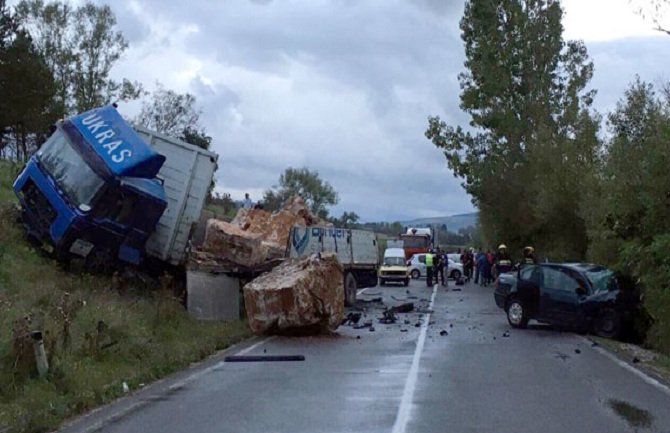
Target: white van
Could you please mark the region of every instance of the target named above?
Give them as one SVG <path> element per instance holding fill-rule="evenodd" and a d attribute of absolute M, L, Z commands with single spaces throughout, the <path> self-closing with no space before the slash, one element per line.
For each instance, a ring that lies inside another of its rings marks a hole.
<path fill-rule="evenodd" d="M 384 253 L 383 260 L 379 270 L 379 285 L 382 286 L 389 282 L 401 282 L 408 287 L 410 278 L 406 262 L 404 249 L 400 248 L 387 248 Z"/>

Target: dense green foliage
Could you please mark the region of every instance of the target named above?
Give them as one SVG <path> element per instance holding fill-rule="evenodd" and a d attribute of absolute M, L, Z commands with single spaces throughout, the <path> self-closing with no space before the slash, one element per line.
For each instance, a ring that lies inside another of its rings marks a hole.
<path fill-rule="evenodd" d="M 449 166 L 455 175 L 464 179 L 463 185 L 480 211 L 480 220 L 485 237 L 492 244 L 505 243 L 515 251 L 527 244 L 533 244 L 554 259 L 580 258 L 586 250 L 585 227 L 579 213 L 580 179 L 592 169 L 598 143 L 596 136 L 598 120 L 588 112 L 594 93 L 585 89 L 594 69 L 582 43 L 562 40 L 562 11 L 557 0 L 508 0 L 502 1 L 474 0 L 467 2 L 461 24 L 466 57 L 466 71 L 460 75 L 461 92 L 461 108 L 471 116 L 470 129 L 448 125 L 437 117 L 430 117 L 426 136 L 444 152 Z"/>
<path fill-rule="evenodd" d="M 655 94 L 652 86 L 638 80 L 627 90 L 623 99 L 609 116 L 609 124 L 612 136 L 603 152 L 603 158 L 596 176 L 591 179 L 588 186 L 589 195 L 583 205 L 583 213 L 587 222 L 589 241 L 589 260 L 607 264 L 632 277 L 643 291 L 643 304 L 653 320 L 648 336 L 649 343 L 670 353 L 670 172 L 670 95 L 667 91 L 660 97 Z"/>
<path fill-rule="evenodd" d="M 558 0 L 469 0 L 460 25 L 465 46 L 467 71 L 461 75 L 461 106 L 471 117 L 470 128 L 448 125 L 436 117 L 430 118 L 426 135 L 442 150 L 454 175 L 464 179 L 463 185 L 479 208 L 483 241 L 489 245 L 505 242 L 516 252 L 524 244 L 535 245 L 540 256 L 556 260 L 587 260 L 608 265 L 616 270 L 642 294 L 643 305 L 651 320 L 646 342 L 670 354 L 670 169 L 670 87 L 666 86 L 659 97 L 651 85 L 638 81 L 633 83 L 615 109 L 607 118 L 609 128 L 603 139 L 599 128 L 602 118 L 590 109 L 593 93 L 587 90 L 593 67 L 582 43 L 562 40 L 561 9 Z"/>

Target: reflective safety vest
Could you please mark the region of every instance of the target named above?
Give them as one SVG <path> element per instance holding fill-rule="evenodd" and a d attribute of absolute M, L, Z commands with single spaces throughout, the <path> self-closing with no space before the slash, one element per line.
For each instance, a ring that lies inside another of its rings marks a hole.
<path fill-rule="evenodd" d="M 427 267 L 432 267 L 433 265 L 433 254 L 428 253 L 425 257 L 425 263 Z"/>
<path fill-rule="evenodd" d="M 500 267 L 501 266 L 511 266 L 512 264 L 511 260 L 507 259 L 500 259 L 498 263 Z"/>
<path fill-rule="evenodd" d="M 534 258 L 526 257 L 524 259 L 524 264 L 533 264 L 536 262 L 532 259 Z"/>

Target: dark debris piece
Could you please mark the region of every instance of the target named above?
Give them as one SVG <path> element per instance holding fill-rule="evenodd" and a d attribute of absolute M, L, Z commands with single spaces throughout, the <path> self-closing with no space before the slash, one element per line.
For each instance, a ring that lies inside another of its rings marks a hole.
<path fill-rule="evenodd" d="M 502 337 L 510 337 L 510 333 L 509 331 L 505 331 L 502 335 Z"/>
<path fill-rule="evenodd" d="M 375 330 L 376 329 L 372 326 L 370 326 L 369 330 L 370 332 L 374 332 Z"/>
<path fill-rule="evenodd" d="M 443 329 L 443 330 L 440 331 L 440 336 L 446 336 L 448 335 L 448 331 L 447 331 Z"/>
<path fill-rule="evenodd" d="M 633 363 L 639 363 L 640 361 L 641 360 L 637 357 L 634 357 L 632 360 Z"/>
<path fill-rule="evenodd" d="M 408 330 L 403 328 L 404 329 L 400 329 L 400 332 L 408 332 Z"/>
<path fill-rule="evenodd" d="M 579 349 L 575 349 L 575 353 L 578 354 L 582 353 L 581 352 L 581 350 Z"/>
<path fill-rule="evenodd" d="M 354 329 L 359 329 L 368 328 L 372 326 L 372 321 L 367 321 L 361 325 L 358 325 L 354 326 Z"/>
<path fill-rule="evenodd" d="M 356 325 L 360 321 L 362 314 L 359 312 L 349 312 L 342 322 L 342 325 Z"/>

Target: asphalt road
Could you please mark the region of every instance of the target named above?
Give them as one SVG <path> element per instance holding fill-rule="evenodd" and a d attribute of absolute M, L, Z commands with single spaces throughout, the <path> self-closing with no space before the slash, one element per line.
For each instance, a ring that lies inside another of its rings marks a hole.
<path fill-rule="evenodd" d="M 494 305 L 492 289 L 467 284 L 461 291 L 427 288 L 424 281 L 413 281 L 408 290 L 402 286 L 369 288 L 358 298 L 369 299 L 382 295 L 386 305 L 414 302 L 425 311 L 399 314 L 399 323 L 386 325 L 377 322 L 382 306 L 370 302 L 365 320 L 373 320 L 374 331 L 344 326 L 338 330 L 339 336 L 299 338 L 275 337 L 254 341 L 227 354 L 305 355 L 305 362 L 227 363 L 219 359 L 155 385 L 72 424 L 65 432 L 87 431 L 160 433 L 281 432 L 293 433 L 338 432 L 540 432 L 544 433 L 589 432 L 670 431 L 670 390 L 618 363 L 598 347 L 594 347 L 583 336 L 555 331 L 548 327 L 532 324 L 528 330 L 510 330 L 503 312 Z M 433 298 L 432 313 L 428 307 Z"/>

